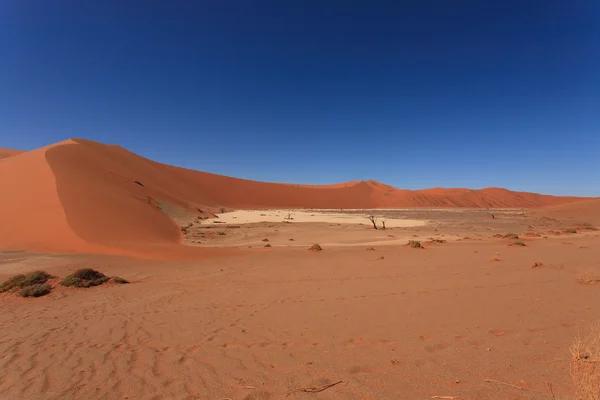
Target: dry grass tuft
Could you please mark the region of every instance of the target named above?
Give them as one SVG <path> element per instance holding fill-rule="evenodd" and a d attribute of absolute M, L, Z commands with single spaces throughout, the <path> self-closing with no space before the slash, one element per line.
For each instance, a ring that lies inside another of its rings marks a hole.
<path fill-rule="evenodd" d="M 424 248 L 420 241 L 410 240 L 409 241 L 407 245 L 412 248 L 420 249 L 424 249 Z"/>
<path fill-rule="evenodd" d="M 322 248 L 319 244 L 316 244 L 312 245 L 309 249 L 309 251 L 312 251 L 317 252 L 322 250 Z"/>
<path fill-rule="evenodd" d="M 600 400 L 600 323 L 596 323 L 591 328 L 590 333 L 586 338 L 577 337 L 570 348 L 571 356 L 571 374 L 575 388 L 575 400 Z"/>
<path fill-rule="evenodd" d="M 537 268 L 542 267 L 545 265 L 541 262 L 534 262 L 534 263 L 532 267 L 533 268 Z"/>
<path fill-rule="evenodd" d="M 510 245 L 513 246 L 525 246 L 527 245 L 523 242 L 524 241 L 518 240 L 514 242 Z"/>

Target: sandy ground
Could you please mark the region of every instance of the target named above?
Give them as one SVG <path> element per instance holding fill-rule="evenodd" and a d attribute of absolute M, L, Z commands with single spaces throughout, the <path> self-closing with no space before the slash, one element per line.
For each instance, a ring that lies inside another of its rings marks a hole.
<path fill-rule="evenodd" d="M 591 272 L 600 273 L 600 231 L 581 230 L 582 216 L 551 218 L 527 211 L 498 211 L 492 219 L 488 210 L 405 210 L 380 212 L 388 219 L 427 221 L 426 225 L 375 230 L 366 225 L 327 221 L 301 224 L 300 220 L 221 224 L 204 221 L 191 225 L 184 239 L 192 248 L 217 247 L 228 250 L 200 260 L 163 261 L 113 256 L 36 254 L 16 251 L 0 252 L 0 279 L 39 268 L 62 277 L 78 268 L 90 267 L 131 280 L 132 284 L 81 289 L 55 288 L 52 294 L 38 299 L 22 299 L 11 293 L 0 294 L 0 399 L 392 399 L 431 399 L 433 395 L 459 399 L 551 399 L 550 385 L 555 396 L 572 396 L 568 348 L 577 333 L 585 333 L 590 323 L 600 318 L 600 286 L 579 284 L 578 278 Z M 517 233 L 527 246 L 512 246 L 513 240 L 493 236 L 510 232 Z M 414 249 L 403 245 L 409 240 L 420 240 L 426 249 Z M 317 388 L 343 381 L 317 394 L 298 389 Z M 306 251 L 315 242 L 325 249 L 319 253 Z M 487 381 L 501 381 L 527 390 Z M 428 243 L 430 237 L 446 243 Z M 575 226 L 579 233 L 564 233 Z"/>
<path fill-rule="evenodd" d="M 237 210 L 220 214 L 215 218 L 211 218 L 204 221 L 208 223 L 247 224 L 253 223 L 268 222 L 318 223 L 341 224 L 357 224 L 373 226 L 368 217 L 371 216 L 375 217 L 378 227 L 383 227 L 382 220 L 387 228 L 421 226 L 425 225 L 428 221 L 415 219 L 401 219 L 397 217 L 385 218 L 385 212 L 390 210 L 375 210 L 371 211 L 359 210 L 346 211 L 336 210 L 312 210 L 277 209 L 273 210 Z"/>

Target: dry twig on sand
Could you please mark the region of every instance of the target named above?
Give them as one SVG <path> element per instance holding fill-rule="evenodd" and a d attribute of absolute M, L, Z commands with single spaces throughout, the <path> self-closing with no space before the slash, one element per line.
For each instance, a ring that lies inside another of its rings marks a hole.
<path fill-rule="evenodd" d="M 333 383 L 317 387 L 297 388 L 290 392 L 286 397 L 291 395 L 292 394 L 297 392 L 314 393 L 318 393 L 328 389 L 341 383 L 343 383 L 343 380 L 340 380 Z"/>
<path fill-rule="evenodd" d="M 516 389 L 524 391 L 534 392 L 542 394 L 547 396 L 551 396 L 549 394 L 538 390 L 525 388 L 523 387 L 514 385 L 509 383 L 496 380 L 492 379 L 485 379 L 485 382 L 492 383 L 494 383 L 506 386 Z"/>

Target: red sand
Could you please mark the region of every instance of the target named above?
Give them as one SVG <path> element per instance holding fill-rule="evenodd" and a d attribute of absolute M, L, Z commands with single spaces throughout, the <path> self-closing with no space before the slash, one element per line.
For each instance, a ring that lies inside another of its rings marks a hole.
<path fill-rule="evenodd" d="M 0 148 L 0 160 L 6 158 L 23 153 L 23 151 L 19 150 L 8 149 L 4 148 Z"/>
<path fill-rule="evenodd" d="M 492 207 L 527 208 L 549 206 L 581 200 L 573 197 L 557 197 L 492 188 L 479 190 L 457 189 L 402 190 L 373 181 L 362 181 L 326 186 L 293 185 L 250 181 L 170 166 L 151 161 L 115 145 L 106 145 L 82 139 L 74 139 L 5 159 L 0 164 L 0 187 L 4 190 L 0 200 L 0 248 L 50 252 L 84 253 L 133 254 L 150 256 L 169 255 L 175 250 L 197 253 L 197 249 L 182 250 L 180 228 L 153 204 L 153 200 L 165 200 L 190 210 L 225 207 L 232 208 L 363 208 L 460 207 Z M 2 149 L 0 156 L 12 153 Z"/>

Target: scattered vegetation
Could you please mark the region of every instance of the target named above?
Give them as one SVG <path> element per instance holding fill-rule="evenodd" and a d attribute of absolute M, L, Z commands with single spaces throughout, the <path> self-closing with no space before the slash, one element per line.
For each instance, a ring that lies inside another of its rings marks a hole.
<path fill-rule="evenodd" d="M 266 238 L 261 241 L 265 242 L 269 242 L 269 239 Z"/>
<path fill-rule="evenodd" d="M 226 209 L 222 207 L 221 209 L 220 207 L 220 212 L 223 213 L 227 212 L 226 211 Z"/>
<path fill-rule="evenodd" d="M 51 285 L 47 283 L 43 283 L 41 284 L 35 284 L 23 287 L 19 292 L 19 296 L 24 297 L 40 297 L 50 293 L 52 289 Z"/>
<path fill-rule="evenodd" d="M 542 262 L 535 262 L 532 267 L 533 268 L 537 268 L 542 267 L 544 266 Z"/>
<path fill-rule="evenodd" d="M 309 251 L 317 251 L 317 252 L 322 250 L 322 248 L 319 244 L 316 244 L 312 245 L 309 249 Z"/>
<path fill-rule="evenodd" d="M 271 244 L 267 243 L 264 247 L 270 248 L 271 246 L 272 248 Z"/>
<path fill-rule="evenodd" d="M 224 232 L 219 232 L 217 233 L 219 236 L 223 236 L 227 234 Z"/>
<path fill-rule="evenodd" d="M 518 240 L 514 242 L 511 244 L 514 246 L 526 246 L 525 242 L 521 241 L 522 240 Z"/>
<path fill-rule="evenodd" d="M 371 247 L 370 248 L 366 248 L 367 251 L 375 251 L 375 248 Z"/>
<path fill-rule="evenodd" d="M 126 284 L 130 283 L 130 282 L 123 278 L 119 277 L 112 277 L 112 281 L 117 284 Z"/>
<path fill-rule="evenodd" d="M 567 233 L 573 234 L 577 233 L 577 230 L 570 228 L 568 229 L 566 229 L 562 232 Z"/>
<path fill-rule="evenodd" d="M 69 287 L 87 288 L 100 285 L 105 283 L 110 279 L 102 273 L 95 270 L 88 268 L 84 269 L 79 269 L 74 273 L 68 276 L 61 281 L 61 285 Z"/>
<path fill-rule="evenodd" d="M 591 327 L 591 333 L 586 338 L 577 337 L 570 348 L 571 356 L 571 363 L 570 370 L 575 388 L 575 400 L 600 400 L 600 324 L 597 323 Z"/>
<path fill-rule="evenodd" d="M 513 233 L 507 233 L 502 236 L 502 238 L 519 239 L 519 236 L 517 234 Z"/>
<path fill-rule="evenodd" d="M 446 240 L 434 238 L 430 238 L 428 239 L 429 243 L 434 244 L 442 244 L 447 242 Z"/>
<path fill-rule="evenodd" d="M 590 223 L 585 223 L 582 225 L 582 229 L 587 230 L 591 230 L 595 231 L 599 229 L 595 227 Z"/>
<path fill-rule="evenodd" d="M 420 241 L 413 240 L 409 240 L 408 242 L 408 246 L 412 248 L 424 249 L 422 248 L 424 248 Z"/>

